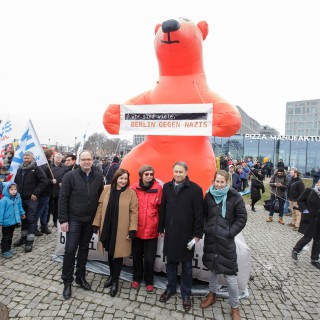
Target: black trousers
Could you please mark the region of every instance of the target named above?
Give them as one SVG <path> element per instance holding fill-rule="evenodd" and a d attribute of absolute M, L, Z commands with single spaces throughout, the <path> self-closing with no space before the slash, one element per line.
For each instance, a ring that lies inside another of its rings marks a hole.
<path fill-rule="evenodd" d="M 154 277 L 154 266 L 157 247 L 157 243 L 158 239 L 157 238 L 153 239 L 142 239 L 137 237 L 132 240 L 133 269 L 133 280 L 140 283 L 143 278 L 146 285 L 152 285 Z"/>
<path fill-rule="evenodd" d="M 313 239 L 313 243 L 311 253 L 311 260 L 314 261 L 319 261 L 320 247 L 320 238 L 318 238 L 303 236 L 296 244 L 294 248 L 293 249 L 294 251 L 299 252 Z"/>
<path fill-rule="evenodd" d="M 5 227 L 3 225 L 2 230 L 2 234 L 1 247 L 2 253 L 6 252 L 10 250 L 11 250 L 13 235 L 15 229 L 15 225 L 11 226 Z"/>
<path fill-rule="evenodd" d="M 119 280 L 120 275 L 123 263 L 123 258 L 114 258 L 114 256 L 110 254 L 108 254 L 108 261 L 110 270 L 110 274 L 112 278 L 112 282 L 116 284 Z"/>
<path fill-rule="evenodd" d="M 73 274 L 74 272 L 75 258 L 77 252 L 77 259 L 75 276 L 78 278 L 85 277 L 87 259 L 89 250 L 89 244 L 93 234 L 92 226 L 92 222 L 83 222 L 69 221 L 69 230 L 66 234 L 66 240 L 65 249 L 62 272 L 62 279 L 66 285 L 66 283 L 72 283 L 74 279 Z"/>
<path fill-rule="evenodd" d="M 49 203 L 48 216 L 48 224 L 50 220 L 50 216 L 52 213 L 53 217 L 53 221 L 56 225 L 58 218 L 58 201 L 59 197 L 50 197 Z"/>
<path fill-rule="evenodd" d="M 260 200 L 256 199 L 251 199 L 251 207 L 254 208 L 255 203 L 256 203 Z"/>

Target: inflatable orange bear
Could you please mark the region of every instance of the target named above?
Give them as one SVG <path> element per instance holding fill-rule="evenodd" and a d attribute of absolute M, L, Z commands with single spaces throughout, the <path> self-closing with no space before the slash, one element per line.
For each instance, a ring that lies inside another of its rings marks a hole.
<path fill-rule="evenodd" d="M 227 137 L 236 133 L 241 125 L 241 117 L 237 109 L 215 93 L 209 89 L 203 67 L 202 50 L 202 44 L 208 33 L 208 24 L 203 20 L 196 25 L 188 19 L 180 18 L 176 20 L 172 19 L 157 25 L 155 29 L 155 39 L 154 44 L 159 66 L 159 78 L 154 88 L 136 96 L 124 103 L 137 105 L 152 104 L 190 104 L 213 103 L 213 117 L 212 136 Z M 172 166 L 177 161 L 185 161 L 189 167 L 189 178 L 202 186 L 204 193 L 211 184 L 216 168 L 215 156 L 208 136 L 147 136 L 144 142 L 136 147 L 124 157 L 121 167 L 128 169 L 131 174 L 131 182 L 138 181 L 138 171 L 142 164 L 152 165 L 155 169 L 157 178 L 165 183 L 173 178 Z M 110 134 L 119 134 L 120 120 L 120 105 L 109 105 L 104 114 L 103 122 L 106 129 Z"/>

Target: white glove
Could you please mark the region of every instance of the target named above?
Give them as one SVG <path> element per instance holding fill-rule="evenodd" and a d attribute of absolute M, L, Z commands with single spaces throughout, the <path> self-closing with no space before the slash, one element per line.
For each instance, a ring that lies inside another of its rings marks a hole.
<path fill-rule="evenodd" d="M 197 241 L 193 238 L 192 240 L 187 243 L 187 248 L 188 250 L 192 250 L 192 249 L 196 242 Z"/>

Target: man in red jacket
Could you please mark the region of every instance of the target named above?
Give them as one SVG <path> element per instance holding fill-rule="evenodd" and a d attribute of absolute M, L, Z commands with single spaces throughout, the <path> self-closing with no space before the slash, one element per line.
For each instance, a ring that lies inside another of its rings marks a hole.
<path fill-rule="evenodd" d="M 138 227 L 136 236 L 132 241 L 133 267 L 134 268 L 133 277 L 132 288 L 138 288 L 143 278 L 146 286 L 147 292 L 153 292 L 154 266 L 156 253 L 157 249 L 159 213 L 162 195 L 162 186 L 154 178 L 155 171 L 150 165 L 143 165 L 139 171 L 140 180 L 131 187 L 136 192 L 139 204 L 138 215 Z"/>

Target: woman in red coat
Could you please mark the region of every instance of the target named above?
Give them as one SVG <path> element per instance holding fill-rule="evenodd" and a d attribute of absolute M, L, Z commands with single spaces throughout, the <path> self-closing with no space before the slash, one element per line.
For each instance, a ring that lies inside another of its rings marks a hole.
<path fill-rule="evenodd" d="M 133 265 L 133 277 L 132 288 L 138 288 L 143 278 L 148 292 L 153 292 L 154 265 L 157 247 L 158 235 L 159 212 L 162 195 L 162 186 L 155 180 L 154 175 L 155 173 L 153 167 L 144 164 L 139 171 L 140 180 L 131 187 L 136 192 L 138 200 L 138 227 L 136 235 L 132 243 Z"/>

